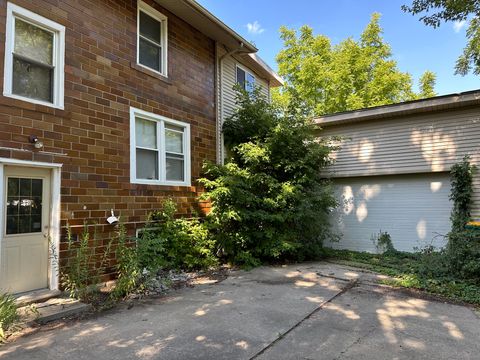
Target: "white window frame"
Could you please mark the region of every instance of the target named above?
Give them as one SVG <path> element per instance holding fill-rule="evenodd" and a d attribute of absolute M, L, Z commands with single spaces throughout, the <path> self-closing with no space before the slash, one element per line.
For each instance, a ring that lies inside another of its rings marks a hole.
<path fill-rule="evenodd" d="M 136 61 L 137 65 L 150 71 L 152 71 L 165 77 L 168 77 L 168 18 L 157 10 L 150 6 L 144 2 L 139 0 L 137 7 L 137 54 Z M 161 26 L 161 44 L 160 44 L 162 52 L 161 55 L 161 71 L 154 69 L 140 63 L 140 12 L 143 12 L 148 15 L 160 22 Z"/>
<path fill-rule="evenodd" d="M 140 228 L 136 228 L 135 233 L 135 238 L 138 240 L 140 237 L 142 232 L 146 231 L 157 230 L 158 230 L 158 228 L 150 227 L 144 227 Z"/>
<path fill-rule="evenodd" d="M 64 89 L 65 27 L 44 17 L 9 2 L 7 6 L 6 33 L 4 71 L 4 84 L 3 95 L 8 97 L 55 108 L 64 109 Z M 54 37 L 52 62 L 54 67 L 52 86 L 53 84 L 52 102 L 34 99 L 12 93 L 13 69 L 13 57 L 15 30 L 15 20 L 16 18 L 53 33 Z"/>
<path fill-rule="evenodd" d="M 235 73 L 235 81 L 237 85 L 239 85 L 238 76 L 238 69 L 240 69 L 245 72 L 245 85 L 248 83 L 246 83 L 247 79 L 247 74 L 254 78 L 253 86 L 254 88 L 257 84 L 257 79 L 255 75 L 249 70 L 245 67 L 239 64 L 236 64 Z M 244 90 L 250 93 L 251 91 L 247 89 L 247 87 L 246 85 L 244 89 Z"/>
<path fill-rule="evenodd" d="M 190 124 L 167 118 L 163 116 L 151 113 L 135 108 L 131 107 L 130 111 L 130 183 L 141 184 L 177 186 L 191 186 L 191 166 L 190 135 Z M 136 117 L 151 121 L 158 122 L 157 131 L 158 165 L 159 180 L 141 179 L 137 179 L 136 174 L 136 136 L 135 132 L 136 126 Z M 184 160 L 184 181 L 168 181 L 166 178 L 166 164 L 165 135 L 165 125 L 167 124 L 184 128 L 183 144 Z"/>

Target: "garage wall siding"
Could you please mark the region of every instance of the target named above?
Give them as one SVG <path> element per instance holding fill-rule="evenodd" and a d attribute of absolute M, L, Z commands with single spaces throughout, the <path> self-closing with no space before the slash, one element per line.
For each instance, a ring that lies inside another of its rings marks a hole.
<path fill-rule="evenodd" d="M 480 164 L 480 107 L 474 107 L 455 110 L 361 122 L 326 126 L 318 135 L 323 136 L 339 135 L 345 138 L 340 144 L 342 149 L 331 156 L 337 161 L 331 169 L 334 177 L 350 177 L 379 175 L 440 172 L 449 171 L 452 165 L 461 160 L 465 154 L 471 155 L 473 164 Z M 475 177 L 474 211 L 472 215 L 476 218 L 480 218 L 480 172 Z"/>

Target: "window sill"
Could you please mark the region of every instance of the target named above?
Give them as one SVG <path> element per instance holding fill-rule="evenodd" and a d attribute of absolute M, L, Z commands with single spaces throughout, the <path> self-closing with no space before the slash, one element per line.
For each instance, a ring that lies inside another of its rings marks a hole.
<path fill-rule="evenodd" d="M 65 117 L 69 114 L 64 108 L 51 104 L 51 105 L 43 102 L 37 101 L 31 101 L 27 98 L 17 96 L 9 94 L 3 94 L 3 96 L 0 96 L 0 105 L 8 106 L 47 114 L 53 114 L 60 117 Z"/>
<path fill-rule="evenodd" d="M 151 183 L 147 183 L 136 181 L 130 183 L 130 188 L 135 191 L 136 190 L 143 190 L 145 189 L 154 191 L 169 192 L 173 192 L 171 193 L 178 192 L 197 193 L 198 190 L 195 185 L 189 184 L 191 185 L 181 184 L 183 185 L 165 184 L 161 184 L 157 183 L 155 184 Z"/>
<path fill-rule="evenodd" d="M 149 180 L 144 180 L 132 179 L 131 182 L 132 184 L 145 185 L 164 186 L 169 187 L 167 186 L 180 187 L 191 187 L 191 183 L 189 182 L 165 182 Z"/>
<path fill-rule="evenodd" d="M 131 68 L 132 68 L 147 75 L 155 78 L 164 82 L 169 85 L 173 84 L 171 80 L 165 76 L 152 70 L 150 70 L 132 61 L 131 64 Z"/>
<path fill-rule="evenodd" d="M 65 108 L 62 106 L 58 105 L 44 101 L 41 100 L 31 99 L 27 97 L 17 95 L 8 93 L 3 93 L 3 96 L 17 100 L 18 100 L 33 104 L 52 108 L 62 110 Z"/>

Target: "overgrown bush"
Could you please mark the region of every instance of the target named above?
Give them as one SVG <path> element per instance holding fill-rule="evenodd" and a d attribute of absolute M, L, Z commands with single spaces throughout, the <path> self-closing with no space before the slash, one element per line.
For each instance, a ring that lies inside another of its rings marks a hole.
<path fill-rule="evenodd" d="M 449 236 L 447 251 L 448 263 L 448 270 L 452 273 L 464 279 L 471 279 L 480 285 L 480 232 L 477 230 L 470 230 L 466 229 L 466 230 L 456 232 L 452 231 Z"/>
<path fill-rule="evenodd" d="M 325 141 L 315 137 L 313 124 L 297 110 L 280 113 L 256 90 L 251 94 L 240 90 L 237 97 L 238 109 L 225 123 L 223 129 L 226 146 L 231 156 L 225 165 L 206 163 L 204 167 L 205 177 L 199 180 L 208 191 L 202 196 L 212 202 L 212 211 L 207 218 L 222 254 L 230 261 L 253 267 L 263 261 L 282 259 L 304 260 L 318 257 L 322 252 L 322 242 L 331 235 L 328 218 L 331 211 L 336 205 L 330 182 L 321 175 L 321 170 L 330 164 L 329 155 L 331 150 Z"/>
<path fill-rule="evenodd" d="M 17 306 L 15 300 L 11 295 L 7 294 L 0 294 L 0 340 L 5 337 L 5 331 L 16 321 L 18 317 L 17 310 Z"/>
<path fill-rule="evenodd" d="M 95 289 L 92 285 L 98 284 L 105 273 L 109 257 L 112 240 L 100 252 L 102 241 L 97 239 L 96 233 L 93 233 L 93 239 L 90 233 L 87 225 L 85 223 L 83 231 L 80 235 L 78 241 L 75 241 L 75 237 L 72 233 L 71 228 L 67 225 L 67 246 L 65 256 L 67 260 L 63 266 L 59 266 L 60 278 L 60 284 L 62 288 L 69 292 L 69 295 L 74 298 L 78 298 L 84 301 L 88 301 Z M 51 253 L 56 254 L 55 248 Z M 57 262 L 59 259 L 53 259 Z"/>
<path fill-rule="evenodd" d="M 138 247 L 140 263 L 140 267 L 154 272 L 162 268 L 191 270 L 207 268 L 212 266 L 217 265 L 218 261 L 215 255 L 216 248 L 214 239 L 212 239 L 206 225 L 202 223 L 197 219 L 191 219 L 175 218 L 177 207 L 174 201 L 169 199 L 165 201 L 161 209 L 150 214 L 148 223 L 147 223 L 138 240 Z"/>

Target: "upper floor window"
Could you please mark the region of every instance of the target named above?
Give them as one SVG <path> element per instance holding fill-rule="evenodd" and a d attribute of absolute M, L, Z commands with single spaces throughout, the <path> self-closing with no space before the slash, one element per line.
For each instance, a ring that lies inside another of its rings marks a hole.
<path fill-rule="evenodd" d="M 131 166 L 131 183 L 169 185 L 186 186 L 190 186 L 190 125 L 185 123 L 169 119 L 162 116 L 146 112 L 135 108 L 131 108 L 130 113 L 130 140 Z"/>
<path fill-rule="evenodd" d="M 7 9 L 5 56 L 4 81 L 4 96 L 25 100 L 31 102 L 60 108 L 64 107 L 64 59 L 65 27 L 14 4 L 8 2 Z"/>
<path fill-rule="evenodd" d="M 142 66 L 146 67 L 167 77 L 167 17 L 143 2 L 139 0 L 138 5 L 137 30 L 137 63 Z"/>
<path fill-rule="evenodd" d="M 236 83 L 240 85 L 243 89 L 250 93 L 254 90 L 255 86 L 255 76 L 244 68 L 237 65 L 236 70 Z"/>

